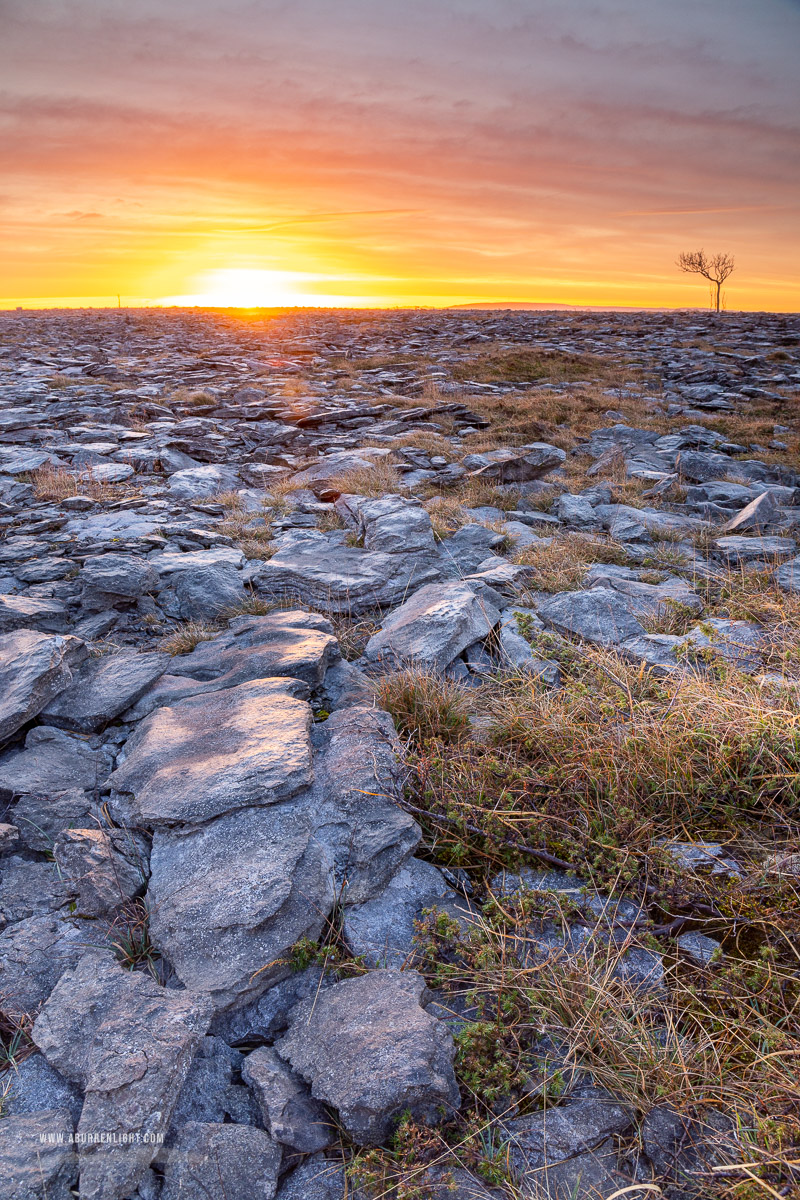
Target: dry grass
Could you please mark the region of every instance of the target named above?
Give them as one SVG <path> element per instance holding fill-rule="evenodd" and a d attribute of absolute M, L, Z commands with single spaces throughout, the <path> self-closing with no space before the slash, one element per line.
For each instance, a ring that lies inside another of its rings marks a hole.
<path fill-rule="evenodd" d="M 218 399 L 210 393 L 202 389 L 192 389 L 184 387 L 180 387 L 169 394 L 163 401 L 166 405 L 179 406 L 191 408 L 211 407 L 219 404 Z"/>
<path fill-rule="evenodd" d="M 57 502 L 75 496 L 85 496 L 99 503 L 109 503 L 135 491 L 129 487 L 101 483 L 93 478 L 88 472 L 71 472 L 61 468 L 46 465 L 29 474 L 36 500 Z"/>
<path fill-rule="evenodd" d="M 552 538 L 549 545 L 532 546 L 518 551 L 512 555 L 512 561 L 530 569 L 526 587 L 532 591 L 558 592 L 580 588 L 590 564 L 597 563 L 624 565 L 628 560 L 624 546 L 609 539 L 594 538 L 584 534 L 570 534 L 560 534 Z"/>
<path fill-rule="evenodd" d="M 573 1072 L 584 1071 L 641 1115 L 664 1103 L 700 1120 L 713 1108 L 733 1118 L 738 1143 L 721 1152 L 724 1161 L 756 1164 L 749 1171 L 708 1178 L 704 1195 L 756 1200 L 765 1181 L 777 1195 L 790 1195 L 800 1133 L 797 1058 L 800 1053 L 800 880 L 790 875 L 772 876 L 758 867 L 772 853 L 792 847 L 800 833 L 800 714 L 734 671 L 659 681 L 604 651 L 571 647 L 542 638 L 541 654 L 560 654 L 565 687 L 545 694 L 532 681 L 511 675 L 474 692 L 410 671 L 381 681 L 379 696 L 409 741 L 413 775 L 407 802 L 422 824 L 436 862 L 467 868 L 478 898 L 485 898 L 482 916 L 469 936 L 435 911 L 421 922 L 417 966 L 455 1009 L 472 1004 L 476 1021 L 457 1036 L 457 1068 L 462 1090 L 462 1114 L 439 1131 L 438 1157 L 457 1151 L 462 1161 L 491 1182 L 510 1188 L 503 1149 L 486 1136 L 499 1110 L 556 1103 Z M 526 956 L 526 937 L 544 921 L 572 925 L 581 915 L 549 893 L 521 893 L 515 898 L 494 898 L 489 882 L 498 868 L 541 863 L 567 865 L 602 890 L 634 900 L 642 916 L 635 925 L 599 926 L 576 956 Z M 685 872 L 660 849 L 660 839 L 720 841 L 745 866 L 741 879 Z M 618 975 L 631 944 L 664 953 L 664 988 L 646 997 Z M 710 969 L 698 969 L 676 954 L 672 938 L 688 925 L 722 941 L 724 957 Z M 357 1166 L 370 1179 L 419 1180 L 420 1152 L 403 1156 L 397 1147 Z M 541 1073 L 534 1051 L 542 1035 L 556 1041 L 562 1062 Z"/>
<path fill-rule="evenodd" d="M 328 486 L 330 490 L 348 494 L 354 494 L 372 497 L 379 497 L 388 493 L 397 493 L 401 486 L 401 476 L 394 465 L 385 459 L 376 461 L 373 466 L 346 471 L 330 481 Z"/>
<path fill-rule="evenodd" d="M 494 346 L 479 351 L 472 357 L 454 367 L 452 375 L 457 380 L 495 384 L 500 383 L 529 383 L 541 380 L 547 380 L 553 383 L 582 380 L 589 377 L 596 378 L 605 372 L 605 366 L 602 362 L 587 355 L 568 354 L 556 351 L 540 351 L 533 348 L 516 346 L 503 348 Z"/>
<path fill-rule="evenodd" d="M 221 624 L 211 622 L 189 621 L 184 624 L 177 626 L 167 635 L 158 641 L 158 647 L 165 652 L 174 656 L 188 654 L 201 642 L 213 639 L 223 629 Z"/>

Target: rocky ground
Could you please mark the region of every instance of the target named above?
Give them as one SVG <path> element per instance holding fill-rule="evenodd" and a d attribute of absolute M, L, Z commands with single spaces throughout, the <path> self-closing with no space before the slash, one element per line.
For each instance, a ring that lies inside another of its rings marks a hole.
<path fill-rule="evenodd" d="M 123 311 L 0 313 L 0 1034 L 0 1198 L 55 1200 L 240 1200 L 463 1200 L 664 1196 L 671 1200 L 798 1195 L 798 1054 L 800 567 L 800 320 L 783 315 L 394 312 L 255 314 Z"/>

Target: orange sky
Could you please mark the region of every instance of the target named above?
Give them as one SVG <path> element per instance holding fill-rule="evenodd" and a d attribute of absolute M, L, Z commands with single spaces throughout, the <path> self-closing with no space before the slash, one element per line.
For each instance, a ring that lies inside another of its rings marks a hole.
<path fill-rule="evenodd" d="M 500 300 L 627 305 L 706 305 L 706 286 L 676 272 L 677 252 L 700 246 L 734 252 L 738 267 L 727 288 L 730 308 L 800 310 L 800 155 L 798 151 L 800 4 L 791 0 L 404 0 L 1 0 L 0 13 L 0 305 L 167 302 L 448 304 Z"/>

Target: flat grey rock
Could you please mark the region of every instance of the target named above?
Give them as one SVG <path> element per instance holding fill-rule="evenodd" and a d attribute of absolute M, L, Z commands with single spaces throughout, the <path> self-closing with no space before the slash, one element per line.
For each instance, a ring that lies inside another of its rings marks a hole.
<path fill-rule="evenodd" d="M 190 1122 L 252 1124 L 260 1124 L 260 1117 L 255 1100 L 247 1087 L 234 1081 L 234 1074 L 240 1072 L 244 1059 L 243 1054 L 229 1046 L 220 1037 L 209 1036 L 202 1038 L 173 1110 L 170 1129 L 174 1131 Z"/>
<path fill-rule="evenodd" d="M 199 823 L 229 811 L 253 805 L 269 805 L 290 798 L 311 783 L 310 705 L 287 694 L 286 681 L 279 679 L 250 681 L 229 689 L 184 699 L 171 707 L 158 708 L 142 722 L 127 744 L 125 760 L 109 777 L 109 785 L 119 796 L 115 809 L 133 824 L 158 825 L 180 822 Z"/>
<path fill-rule="evenodd" d="M 225 564 L 215 564 L 183 571 L 178 574 L 175 586 L 178 614 L 183 620 L 213 621 L 227 610 L 233 608 L 244 599 L 245 591 L 241 575 L 233 566 Z"/>
<path fill-rule="evenodd" d="M 287 600 L 310 604 L 326 612 L 355 614 L 399 603 L 417 589 L 441 577 L 441 568 L 436 557 L 419 554 L 390 554 L 353 547 L 329 545 L 323 548 L 289 548 L 279 551 L 253 574 L 253 583 L 259 593 L 283 601 Z"/>
<path fill-rule="evenodd" d="M 161 988 L 145 974 L 126 971 L 109 954 L 87 953 L 71 971 L 65 972 L 36 1020 L 32 1032 L 33 1040 L 53 1067 L 85 1089 L 86 1096 L 77 1133 L 106 1134 L 106 1140 L 88 1141 L 80 1146 L 81 1196 L 89 1200 L 124 1200 L 136 1186 L 156 1153 L 198 1044 L 206 1030 L 212 1009 L 206 996 Z M 140 1130 L 141 1140 L 127 1141 L 123 1135 Z"/>
<path fill-rule="evenodd" d="M 277 1194 L 277 1200 L 344 1200 L 351 1194 L 344 1170 L 339 1163 L 326 1159 L 321 1153 L 310 1157 L 293 1170 L 285 1179 Z"/>
<path fill-rule="evenodd" d="M 458 582 L 425 585 L 402 605 L 384 618 L 381 629 L 370 638 L 364 656 L 372 662 L 390 664 L 413 664 L 424 669 L 442 671 L 469 646 L 488 635 L 500 619 L 500 613 L 492 606 L 481 601 L 467 584 Z"/>
<path fill-rule="evenodd" d="M 260 1107 L 264 1125 L 275 1141 L 300 1153 L 316 1153 L 333 1144 L 337 1137 L 330 1116 L 321 1103 L 312 1097 L 306 1084 L 295 1074 L 272 1048 L 260 1047 L 246 1057 L 242 1071 L 243 1080 L 252 1088 Z"/>
<path fill-rule="evenodd" d="M 66 613 L 65 606 L 56 601 L 13 595 L 0 595 L 0 635 L 20 629 L 34 629 L 42 631 L 60 630 L 64 624 Z"/>
<path fill-rule="evenodd" d="M 643 636 L 646 631 L 630 611 L 630 607 L 617 592 L 609 588 L 598 587 L 587 591 L 564 592 L 554 595 L 538 607 L 538 615 L 545 625 L 563 634 L 572 635 L 601 646 L 616 646 L 628 639 Z"/>
<path fill-rule="evenodd" d="M 166 1162 L 160 1200 L 183 1200 L 218 1197 L 222 1200 L 274 1200 L 281 1161 L 281 1149 L 264 1130 L 245 1125 L 191 1122 L 180 1129 L 166 1152 Z"/>
<path fill-rule="evenodd" d="M 68 1114 L 73 1125 L 77 1125 L 83 1104 L 81 1091 L 52 1068 L 41 1054 L 34 1053 L 14 1064 L 4 1082 L 9 1085 L 3 1101 L 3 1116 L 30 1114 L 41 1114 L 54 1111 Z"/>
<path fill-rule="evenodd" d="M 0 1122 L 0 1200 L 71 1200 L 71 1187 L 77 1181 L 78 1163 L 71 1141 L 73 1130 L 72 1120 L 67 1112 L 53 1110 L 29 1114 L 5 1115 Z M 47 1140 L 42 1141 L 42 1134 L 47 1135 Z"/>
<path fill-rule="evenodd" d="M 62 882 L 79 916 L 102 917 L 137 896 L 144 888 L 147 876 L 147 862 L 130 837 L 123 831 L 106 832 L 100 828 L 63 830 L 54 842 L 53 855 Z"/>
<path fill-rule="evenodd" d="M 107 553 L 102 555 L 88 557 L 84 562 L 77 579 L 82 589 L 82 600 L 84 604 L 103 609 L 118 602 L 131 602 L 148 593 L 156 590 L 158 583 L 158 574 L 144 557 L 132 554 Z"/>
<path fill-rule="evenodd" d="M 625 1133 L 632 1125 L 631 1113 L 611 1099 L 592 1098 L 575 1101 L 503 1123 L 503 1131 L 508 1140 L 508 1159 L 513 1175 L 522 1188 L 522 1196 L 552 1200 L 574 1200 L 576 1196 L 610 1195 L 613 1191 L 630 1185 L 632 1181 L 617 1170 L 614 1136 Z"/>
<path fill-rule="evenodd" d="M 72 636 L 49 635 L 28 630 L 20 630 L 0 636 L 0 742 L 10 737 L 28 721 L 36 717 L 49 702 L 72 683 L 74 671 L 86 657 L 87 651 L 83 642 Z"/>
<path fill-rule="evenodd" d="M 460 1098 L 453 1070 L 454 1045 L 448 1029 L 422 1007 L 428 993 L 423 980 L 417 973 L 379 970 L 334 985 L 314 1000 L 303 1001 L 294 1012 L 288 1032 L 276 1045 L 277 1051 L 311 1084 L 312 1094 L 337 1109 L 350 1137 L 359 1145 L 378 1145 L 387 1140 L 401 1114 L 408 1111 L 416 1120 L 435 1125 L 460 1105 Z"/>
<path fill-rule="evenodd" d="M 417 931 L 415 923 L 421 919 L 423 910 L 435 909 L 455 920 L 466 933 L 474 922 L 474 915 L 467 900 L 449 885 L 440 871 L 432 864 L 410 857 L 392 878 L 383 892 L 362 904 L 345 906 L 343 917 L 343 933 L 354 955 L 360 956 L 368 967 L 400 968 L 414 961 Z"/>
<path fill-rule="evenodd" d="M 289 949 L 302 937 L 317 939 L 334 901 L 330 866 L 324 850 L 313 837 L 311 814 L 301 801 L 267 808 L 246 808 L 223 816 L 195 830 L 155 833 L 150 861 L 151 877 L 147 895 L 151 913 L 151 938 L 188 988 L 210 994 L 218 1011 L 257 996 L 288 972 Z"/>
<path fill-rule="evenodd" d="M 0 757 L 0 792 L 10 795 L 37 794 L 41 796 L 55 796 L 73 789 L 90 790 L 101 786 L 107 777 L 111 766 L 111 758 L 106 747 L 92 745 L 88 739 L 48 725 L 34 727 L 27 733 L 24 749 L 8 751 Z"/>
<path fill-rule="evenodd" d="M 212 464 L 204 465 L 177 471 L 170 475 L 168 483 L 169 490 L 176 499 L 190 500 L 208 497 L 234 489 L 239 482 L 239 475 L 235 469 Z"/>
<path fill-rule="evenodd" d="M 136 702 L 147 691 L 166 669 L 171 659 L 164 653 L 138 653 L 134 650 L 117 653 L 87 660 L 75 675 L 71 684 L 43 709 L 40 717 L 45 724 L 85 733 L 97 732 Z"/>
<path fill-rule="evenodd" d="M 0 993 L 3 997 L 3 1010 L 15 1019 L 36 1014 L 42 1003 L 48 998 L 64 971 L 73 968 L 94 940 L 103 942 L 102 931 L 95 923 L 78 920 L 66 912 L 46 913 L 19 920 L 7 926 L 0 934 Z"/>

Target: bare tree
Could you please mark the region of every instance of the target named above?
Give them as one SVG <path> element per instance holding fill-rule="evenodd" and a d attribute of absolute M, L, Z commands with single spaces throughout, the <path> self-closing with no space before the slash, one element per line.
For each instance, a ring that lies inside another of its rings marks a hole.
<path fill-rule="evenodd" d="M 716 311 L 720 312 L 721 302 L 721 287 L 733 271 L 735 264 L 734 258 L 731 254 L 719 253 L 713 256 L 707 256 L 704 249 L 690 252 L 681 252 L 676 265 L 685 273 L 699 274 L 708 280 L 715 288 L 715 303 Z"/>

